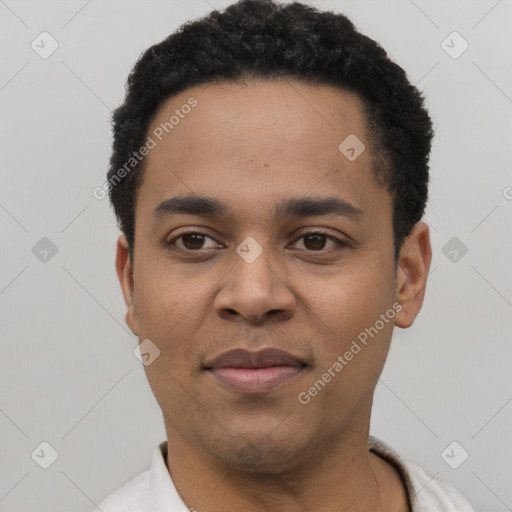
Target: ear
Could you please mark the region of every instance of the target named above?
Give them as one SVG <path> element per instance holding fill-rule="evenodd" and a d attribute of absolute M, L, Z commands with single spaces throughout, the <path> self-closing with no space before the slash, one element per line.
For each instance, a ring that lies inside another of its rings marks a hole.
<path fill-rule="evenodd" d="M 414 227 L 411 233 L 406 239 L 400 251 L 397 272 L 397 300 L 402 306 L 402 310 L 398 312 L 395 318 L 395 325 L 402 328 L 406 328 L 410 327 L 421 308 L 423 303 L 428 275 L 431 263 L 432 255 L 429 227 L 425 222 L 418 222 Z"/>
<path fill-rule="evenodd" d="M 118 237 L 117 244 L 116 260 L 115 264 L 118 277 L 121 287 L 127 309 L 125 317 L 127 324 L 135 335 L 139 335 L 139 328 L 136 314 L 136 310 L 134 306 L 134 288 L 133 269 L 130 262 L 129 253 L 129 245 L 124 234 L 123 234 Z"/>

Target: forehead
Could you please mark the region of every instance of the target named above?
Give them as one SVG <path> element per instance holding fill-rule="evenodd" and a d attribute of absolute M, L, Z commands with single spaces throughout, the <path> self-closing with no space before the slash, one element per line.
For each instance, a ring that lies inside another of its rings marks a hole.
<path fill-rule="evenodd" d="M 146 166 L 138 204 L 146 211 L 172 196 L 194 193 L 218 197 L 244 208 L 245 212 L 261 213 L 274 200 L 305 195 L 339 195 L 361 209 L 377 200 L 387 202 L 386 191 L 377 186 L 371 169 L 372 163 L 371 142 L 368 138 L 362 100 L 354 93 L 327 85 L 314 85 L 296 81 L 250 81 L 243 84 L 225 83 L 205 84 L 190 88 L 164 102 L 153 118 L 147 134 L 156 144 L 146 157 Z M 341 151 L 347 139 L 360 155 L 353 160 Z"/>
<path fill-rule="evenodd" d="M 269 81 L 253 80 L 243 84 L 222 82 L 205 84 L 193 87 L 165 101 L 158 110 L 150 126 L 149 132 L 162 131 L 159 142 L 161 148 L 193 147 L 223 149 L 222 154 L 230 154 L 227 142 L 244 146 L 248 152 L 261 154 L 261 148 L 252 142 L 264 143 L 269 150 L 278 148 L 285 149 L 291 145 L 308 148 L 337 149 L 339 143 L 346 135 L 355 134 L 361 139 L 366 139 L 366 125 L 362 100 L 353 92 L 327 85 L 311 84 L 290 80 Z M 165 125 L 171 118 L 174 125 L 165 131 Z M 198 104 L 192 109 L 186 107 L 194 99 Z M 186 111 L 179 119 L 175 114 Z"/>

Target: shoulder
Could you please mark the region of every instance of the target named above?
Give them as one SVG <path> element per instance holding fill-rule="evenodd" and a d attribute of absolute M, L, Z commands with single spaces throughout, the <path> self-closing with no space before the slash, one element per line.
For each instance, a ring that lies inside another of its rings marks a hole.
<path fill-rule="evenodd" d="M 148 500 L 150 496 L 149 470 L 146 470 L 133 478 L 121 487 L 109 495 L 94 508 L 91 512 L 96 512 L 100 510 L 103 512 L 141 512 L 153 510 Z"/>
<path fill-rule="evenodd" d="M 414 493 L 413 504 L 413 512 L 433 511 L 454 512 L 474 512 L 473 508 L 463 494 L 452 485 L 448 483 L 434 478 L 428 475 L 419 465 L 412 461 L 404 459 L 403 464 L 412 483 L 412 489 Z"/>
<path fill-rule="evenodd" d="M 171 511 L 190 511 L 182 500 L 174 485 L 166 464 L 167 450 L 167 441 L 165 440 L 155 447 L 148 469 L 133 478 L 102 501 L 91 512 L 142 512 Z"/>
<path fill-rule="evenodd" d="M 402 457 L 392 448 L 381 440 L 370 435 L 370 449 L 375 453 L 389 462 L 399 471 L 405 483 L 413 512 L 475 512 L 473 507 L 460 491 L 450 484 L 434 478 L 428 475 L 416 462 Z"/>

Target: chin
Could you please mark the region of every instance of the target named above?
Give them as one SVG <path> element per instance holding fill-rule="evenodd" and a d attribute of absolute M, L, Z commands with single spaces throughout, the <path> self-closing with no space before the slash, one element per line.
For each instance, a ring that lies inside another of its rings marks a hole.
<path fill-rule="evenodd" d="M 283 439 L 269 441 L 268 435 L 264 433 L 261 437 L 244 435 L 242 439 L 235 443 L 231 443 L 227 442 L 220 447 L 211 450 L 211 453 L 228 466 L 235 468 L 239 471 L 254 474 L 280 474 L 295 467 L 300 463 L 298 455 L 304 453 L 304 447 L 299 443 L 290 444 L 290 437 L 285 443 Z"/>

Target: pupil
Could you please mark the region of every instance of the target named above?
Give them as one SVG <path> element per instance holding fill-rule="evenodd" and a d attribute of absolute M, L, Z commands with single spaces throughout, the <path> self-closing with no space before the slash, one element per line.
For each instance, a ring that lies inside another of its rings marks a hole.
<path fill-rule="evenodd" d="M 184 244 L 190 249 L 199 249 L 201 248 L 204 236 L 199 234 L 188 234 L 190 235 L 186 235 L 183 239 Z M 190 247 L 190 243 L 186 243 L 186 241 L 192 239 L 190 238 L 195 238 L 196 245 L 193 240 L 192 244 L 192 247 Z M 199 242 L 198 244 L 196 243 Z"/>
<path fill-rule="evenodd" d="M 325 245 L 325 235 L 317 234 L 313 234 L 315 235 L 309 235 L 305 238 L 308 239 L 316 239 L 317 244 L 320 240 L 324 243 L 320 243 L 321 247 L 316 246 L 312 248 L 316 250 L 322 249 Z M 316 243 L 312 244 L 315 245 L 315 244 Z"/>

